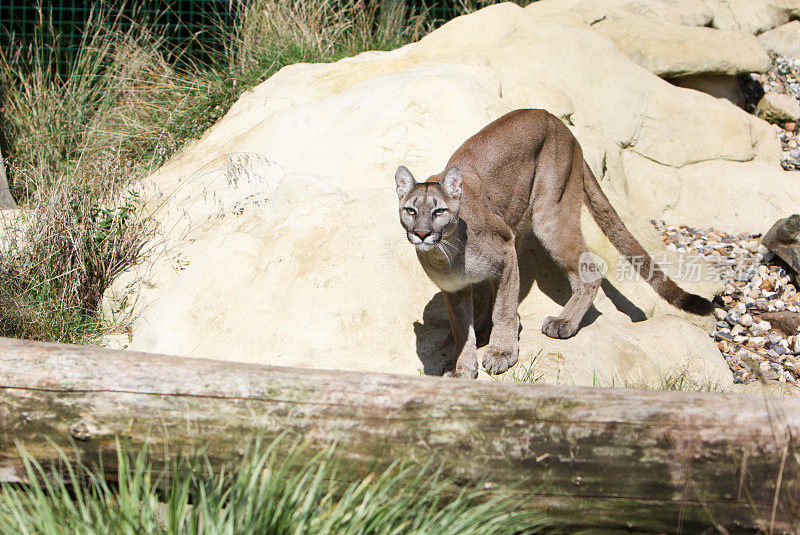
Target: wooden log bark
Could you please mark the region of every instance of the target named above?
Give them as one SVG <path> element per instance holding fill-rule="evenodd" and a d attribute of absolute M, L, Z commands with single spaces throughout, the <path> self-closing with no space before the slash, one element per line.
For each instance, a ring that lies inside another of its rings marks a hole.
<path fill-rule="evenodd" d="M 215 464 L 237 459 L 258 435 L 267 440 L 288 430 L 320 448 L 337 440 L 337 455 L 356 469 L 380 468 L 399 457 L 424 460 L 441 459 L 452 473 L 470 481 L 485 477 L 494 485 L 513 486 L 530 507 L 541 508 L 567 526 L 654 532 L 696 533 L 713 526 L 735 533 L 760 528 L 778 533 L 800 527 L 799 459 L 800 404 L 796 398 L 750 397 L 736 395 L 518 384 L 273 367 L 0 339 L 0 481 L 25 479 L 15 441 L 21 441 L 32 455 L 45 464 L 57 458 L 52 443 L 85 460 L 104 458 L 104 466 L 113 474 L 114 437 L 127 436 L 134 448 L 147 444 L 152 452 L 202 446 Z"/>

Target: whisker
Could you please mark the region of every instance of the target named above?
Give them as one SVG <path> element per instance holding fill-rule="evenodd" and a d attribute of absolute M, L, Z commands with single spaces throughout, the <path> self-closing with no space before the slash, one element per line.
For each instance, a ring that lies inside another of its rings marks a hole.
<path fill-rule="evenodd" d="M 440 242 L 436 244 L 438 249 L 442 252 L 446 259 L 449 267 L 452 267 L 452 264 L 450 258 L 445 249 L 442 245 L 441 240 Z"/>
<path fill-rule="evenodd" d="M 457 248 L 455 244 L 445 239 L 441 239 L 440 242 L 445 244 L 449 247 L 453 249 L 452 253 L 453 252 L 457 252 Z M 463 244 L 459 242 L 463 249 Z"/>
<path fill-rule="evenodd" d="M 463 247 L 464 245 L 461 239 L 455 236 L 451 236 L 450 239 L 452 239 L 456 241 L 459 245 Z M 453 243 L 449 242 L 451 246 L 454 245 Z M 447 241 L 443 239 L 442 239 L 442 241 Z"/>

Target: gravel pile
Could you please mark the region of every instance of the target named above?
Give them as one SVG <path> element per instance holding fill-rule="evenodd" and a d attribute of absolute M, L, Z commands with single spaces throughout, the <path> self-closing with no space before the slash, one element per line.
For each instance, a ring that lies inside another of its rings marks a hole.
<path fill-rule="evenodd" d="M 782 382 L 797 383 L 800 378 L 800 339 L 797 335 L 797 327 L 800 323 L 800 295 L 797 291 L 797 283 L 784 264 L 761 244 L 760 235 L 741 234 L 733 235 L 711 229 L 705 230 L 681 226 L 667 225 L 659 220 L 652 222 L 669 250 L 692 255 L 702 255 L 712 267 L 712 276 L 719 277 L 724 283 L 724 292 L 714 300 L 716 323 L 712 335 L 734 374 L 734 383 L 748 383 L 762 378 Z"/>
<path fill-rule="evenodd" d="M 771 69 L 765 74 L 750 74 L 744 79 L 740 78 L 747 102 L 746 109 L 751 112 L 755 110 L 755 105 L 765 92 L 776 92 L 790 95 L 800 101 L 800 58 L 792 58 L 771 55 L 773 64 Z M 783 149 L 782 165 L 784 169 L 800 171 L 800 126 L 796 121 L 779 125 L 773 125 L 781 140 Z"/>
<path fill-rule="evenodd" d="M 777 131 L 782 143 L 783 155 L 781 163 L 783 168 L 790 171 L 800 171 L 800 132 L 796 129 L 793 131 L 788 131 L 777 125 L 772 125 Z"/>

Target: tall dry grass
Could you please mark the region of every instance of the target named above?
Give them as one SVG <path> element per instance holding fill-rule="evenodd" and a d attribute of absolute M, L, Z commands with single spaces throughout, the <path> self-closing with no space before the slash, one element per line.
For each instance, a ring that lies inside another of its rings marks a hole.
<path fill-rule="evenodd" d="M 166 58 L 167 42 L 164 36 L 152 31 L 153 26 L 117 15 L 103 3 L 91 11 L 80 43 L 74 50 L 69 68 L 64 73 L 58 69 L 58 52 L 64 45 L 62 37 L 53 27 L 46 12 L 39 11 L 40 22 L 30 41 L 16 43 L 12 54 L 1 56 L 0 81 L 3 87 L 3 110 L 0 123 L 13 194 L 18 201 L 25 203 L 36 189 L 47 188 L 63 175 L 76 175 L 79 182 L 107 185 L 108 181 L 98 177 L 90 177 L 96 160 L 115 161 L 117 167 L 130 169 L 139 168 L 154 156 L 166 156 L 177 148 L 180 140 L 165 135 L 172 117 L 193 87 L 192 79 L 179 74 Z"/>
<path fill-rule="evenodd" d="M 4 225 L 0 263 L 0 335 L 56 341 L 92 343 L 102 333 L 109 319 L 99 313 L 101 296 L 115 276 L 140 260 L 155 227 L 151 219 L 127 190 L 190 141 L 199 137 L 227 111 L 239 96 L 287 65 L 299 62 L 328 62 L 369 50 L 391 50 L 419 38 L 437 24 L 426 10 L 379 12 L 379 3 L 366 0 L 238 0 L 231 24 L 220 20 L 210 31 L 223 46 L 221 50 L 204 50 L 202 62 L 186 50 L 203 48 L 198 39 L 173 47 L 164 34 L 154 30 L 160 14 L 145 16 L 147 3 L 136 3 L 141 10 L 128 17 L 103 2 L 96 4 L 67 70 L 57 68 L 58 49 L 63 43 L 46 10 L 39 9 L 40 22 L 31 40 L 17 41 L 11 52 L 0 57 L 0 137 L 12 194 L 23 210 Z M 463 0 L 462 11 L 469 11 L 490 0 Z"/>
<path fill-rule="evenodd" d="M 426 10 L 399 10 L 381 13 L 377 2 L 366 0 L 251 0 L 236 2 L 232 24 L 220 22 L 210 31 L 223 46 L 223 50 L 207 51 L 211 61 L 204 64 L 193 64 L 190 69 L 194 86 L 188 103 L 177 115 L 175 134 L 181 138 L 196 138 L 224 114 L 242 93 L 254 87 L 287 65 L 304 62 L 330 62 L 371 50 L 391 50 L 418 39 L 433 27 L 434 23 Z"/>
<path fill-rule="evenodd" d="M 180 75 L 166 59 L 166 40 L 146 26 L 126 19 L 101 6 L 92 11 L 80 43 L 66 72 L 59 72 L 57 61 L 61 38 L 40 9 L 40 23 L 30 43 L 18 42 L 13 53 L 0 57 L 3 108 L 0 123 L 11 192 L 22 210 L 5 217 L 0 260 L 0 335 L 66 342 L 90 342 L 102 332 L 104 322 L 98 311 L 102 293 L 115 276 L 135 262 L 153 228 L 150 219 L 137 212 L 138 198 L 127 189 L 179 147 L 182 141 L 170 131 L 170 121 L 193 85 L 189 78 Z"/>

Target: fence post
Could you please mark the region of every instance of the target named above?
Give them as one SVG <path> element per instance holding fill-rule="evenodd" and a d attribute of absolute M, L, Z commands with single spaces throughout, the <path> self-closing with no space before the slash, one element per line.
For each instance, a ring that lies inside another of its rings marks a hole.
<path fill-rule="evenodd" d="M 2 149 L 0 149 L 0 209 L 11 208 L 17 207 L 11 194 L 7 178 L 5 167 L 5 161 L 2 153 Z"/>

